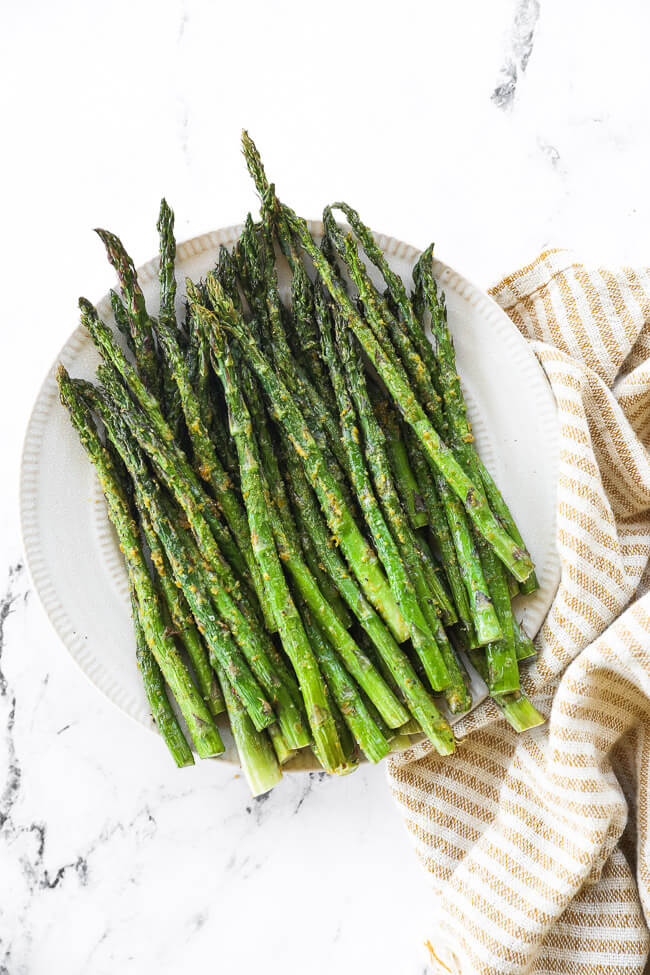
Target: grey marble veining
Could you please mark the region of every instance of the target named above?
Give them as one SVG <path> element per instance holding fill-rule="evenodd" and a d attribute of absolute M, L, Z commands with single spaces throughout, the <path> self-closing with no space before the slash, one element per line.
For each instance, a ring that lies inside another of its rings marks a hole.
<path fill-rule="evenodd" d="M 76 322 L 76 295 L 99 298 L 113 282 L 90 228 L 102 224 L 121 234 L 138 264 L 156 252 L 155 216 L 163 192 L 175 208 L 179 238 L 238 222 L 257 203 L 238 151 L 238 131 L 246 125 L 257 140 L 280 192 L 307 216 L 317 217 L 325 202 L 344 196 L 378 229 L 423 247 L 434 237 L 441 257 L 483 287 L 553 244 L 610 262 L 647 260 L 650 199 L 647 183 L 648 6 L 636 0 L 611 5 L 522 0 L 436 4 L 348 4 L 334 0 L 317 16 L 293 0 L 277 6 L 250 0 L 229 6 L 200 0 L 79 5 L 10 4 L 3 39 L 3 118 L 10 137 L 0 165 L 4 179 L 2 266 L 11 271 L 3 295 L 3 354 L 0 358 L 0 418 L 4 460 L 0 498 L 0 975 L 169 975 L 209 967 L 230 973 L 427 975 L 426 937 L 435 936 L 435 902 L 388 793 L 382 768 L 365 768 L 337 782 L 316 774 L 288 776 L 269 797 L 251 801 L 242 776 L 215 761 L 177 772 L 156 738 L 116 712 L 81 675 L 59 644 L 30 586 L 22 555 L 17 516 L 17 475 L 23 430 L 40 381 Z"/>

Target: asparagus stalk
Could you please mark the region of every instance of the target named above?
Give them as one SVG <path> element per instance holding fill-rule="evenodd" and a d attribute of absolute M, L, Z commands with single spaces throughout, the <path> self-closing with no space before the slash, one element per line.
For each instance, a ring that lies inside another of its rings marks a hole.
<path fill-rule="evenodd" d="M 118 329 L 126 341 L 127 347 L 135 358 L 135 348 L 131 331 L 128 313 L 120 297 L 112 288 L 109 293 L 114 318 Z"/>
<path fill-rule="evenodd" d="M 510 602 L 510 596 L 505 571 L 500 563 L 483 540 L 479 538 L 478 542 L 486 578 L 502 631 L 502 637 L 499 641 L 487 644 L 485 649 L 488 666 L 488 684 L 492 693 L 501 694 L 517 690 L 519 686 L 519 674 L 514 633 L 514 619 Z"/>
<path fill-rule="evenodd" d="M 158 392 L 159 386 L 158 367 L 151 320 L 147 312 L 143 294 L 139 284 L 133 262 L 118 237 L 108 231 L 98 228 L 96 232 L 104 244 L 110 262 L 117 272 L 129 319 L 132 339 L 137 366 L 149 390 L 154 394 Z"/>
<path fill-rule="evenodd" d="M 330 216 L 331 233 L 341 252 L 345 256 L 352 276 L 356 283 L 376 336 L 383 350 L 390 353 L 388 357 L 397 371 L 402 371 L 402 362 L 434 428 L 441 436 L 449 436 L 447 420 L 441 409 L 439 396 L 421 358 L 413 346 L 408 335 L 395 321 L 384 299 L 379 296 L 354 248 L 349 248 L 349 243 L 338 230 Z M 480 643 L 487 643 L 501 636 L 500 620 L 494 610 L 489 597 L 479 553 L 475 551 L 463 510 L 447 484 L 431 464 L 436 479 L 459 558 L 461 569 L 470 600 L 476 629 Z M 487 558 L 491 578 L 501 600 L 503 595 L 499 573 Z M 399 356 L 392 349 L 391 338 L 399 351 Z M 474 479 L 480 484 L 478 471 Z"/>
<path fill-rule="evenodd" d="M 403 695 L 411 713 L 417 716 L 424 731 L 441 754 L 450 754 L 454 749 L 453 734 L 413 669 L 406 655 L 393 638 L 348 571 L 337 551 L 330 543 L 317 505 L 299 460 L 294 451 L 286 450 L 283 455 L 288 475 L 288 485 L 295 511 L 305 520 L 322 562 L 363 629 L 366 633 L 385 671 L 384 676 L 388 684 L 392 680 Z M 408 719 L 406 711 L 400 705 L 392 720 L 386 719 L 390 727 L 398 727 Z"/>
<path fill-rule="evenodd" d="M 447 593 L 435 574 L 424 579 L 425 562 L 401 502 L 392 474 L 387 450 L 386 437 L 377 419 L 370 401 L 365 375 L 355 340 L 351 333 L 338 335 L 338 343 L 349 389 L 358 415 L 366 448 L 365 452 L 374 483 L 389 525 L 420 596 L 431 585 L 429 597 L 423 603 L 428 621 L 432 625 L 431 617 L 426 612 L 426 607 L 432 606 L 436 622 L 440 616 L 449 626 L 457 621 L 457 616 Z"/>
<path fill-rule="evenodd" d="M 155 574 L 156 587 L 162 599 L 161 611 L 166 620 L 170 634 L 180 639 L 192 664 L 199 688 L 210 711 L 215 717 L 224 711 L 225 706 L 215 674 L 210 665 L 206 652 L 186 601 L 180 589 L 175 585 L 167 558 L 152 527 L 148 513 L 141 509 L 137 514 Z M 112 424 L 101 391 L 95 386 L 82 380 L 73 380 L 74 386 L 90 409 L 105 420 L 107 431 Z M 133 498 L 132 484 L 125 464 L 114 440 L 109 437 L 106 442 L 106 449 L 119 476 L 122 490 L 132 504 Z"/>
<path fill-rule="evenodd" d="M 210 665 L 208 657 L 182 592 L 174 583 L 168 561 L 155 533 L 146 511 L 140 511 L 140 521 L 153 564 L 155 568 L 161 591 L 166 602 L 174 629 L 186 650 L 193 667 L 201 693 L 210 711 L 215 717 L 224 711 L 224 703 L 215 674 Z"/>
<path fill-rule="evenodd" d="M 196 476 L 179 448 L 171 442 L 164 443 L 156 434 L 144 413 L 134 405 L 112 366 L 104 362 L 97 369 L 98 377 L 119 409 L 124 420 L 141 448 L 150 459 L 156 471 L 185 512 L 189 522 L 198 539 L 203 555 L 219 574 L 225 589 L 253 613 L 248 591 L 240 584 L 241 573 L 246 571 L 245 563 L 237 559 L 239 552 L 227 529 L 220 521 L 213 501 L 205 494 Z M 239 571 L 237 576 L 230 563 Z"/>
<path fill-rule="evenodd" d="M 287 743 L 281 731 L 280 727 L 276 724 L 271 724 L 266 731 L 268 734 L 279 765 L 282 766 L 288 763 L 297 753 L 297 749 L 291 748 Z"/>
<path fill-rule="evenodd" d="M 407 332 L 398 324 L 391 312 L 387 300 L 375 288 L 363 262 L 359 258 L 356 245 L 352 245 L 352 238 L 344 235 L 335 222 L 330 207 L 325 207 L 323 217 L 327 232 L 359 291 L 359 299 L 365 311 L 366 319 L 383 351 L 397 370 L 402 371 L 409 379 L 419 403 L 441 437 L 446 435 L 446 422 L 441 410 L 441 401 L 418 351 L 414 347 Z"/>
<path fill-rule="evenodd" d="M 230 428 L 239 456 L 243 495 L 250 524 L 254 550 L 260 569 L 267 580 L 271 604 L 282 642 L 296 672 L 306 704 L 309 722 L 319 755 L 328 771 L 335 771 L 346 763 L 328 702 L 323 681 L 304 629 L 300 615 L 292 599 L 275 546 L 269 511 L 270 500 L 264 488 L 259 459 L 248 408 L 243 399 L 235 368 L 228 346 L 220 332 L 214 330 L 211 337 L 219 377 L 223 386 L 228 406 Z"/>
<path fill-rule="evenodd" d="M 422 254 L 413 271 L 419 303 L 427 307 L 431 314 L 431 325 L 436 344 L 437 357 L 446 410 L 450 423 L 456 431 L 457 447 L 463 460 L 471 475 L 479 481 L 495 514 L 522 550 L 526 551 L 522 537 L 506 504 L 491 476 L 478 457 L 475 448 L 457 371 L 455 353 L 448 326 L 444 299 L 438 295 L 433 272 L 433 245 L 430 245 Z M 526 580 L 520 580 L 526 592 L 531 592 L 539 586 L 533 570 Z"/>
<path fill-rule="evenodd" d="M 393 693 L 370 661 L 357 645 L 324 596 L 301 555 L 298 533 L 290 513 L 280 473 L 278 467 L 261 463 L 261 470 L 266 489 L 274 506 L 271 521 L 272 529 L 279 557 L 291 575 L 303 603 L 328 641 L 332 644 L 350 674 L 373 702 L 388 722 L 394 720 L 396 713 L 401 714 L 401 708 Z"/>
<path fill-rule="evenodd" d="M 403 365 L 436 432 L 446 438 L 449 434 L 447 419 L 441 408 L 441 400 L 422 359 L 412 343 L 409 336 L 396 322 L 384 298 L 378 294 L 354 248 L 349 248 L 349 242 L 338 229 L 330 213 L 326 210 L 325 217 L 329 231 L 339 251 L 344 257 L 357 286 L 375 335 L 382 349 L 397 371 L 401 372 Z M 439 490 L 459 556 L 464 581 L 468 591 L 478 638 L 483 643 L 494 641 L 501 633 L 500 622 L 487 595 L 484 573 L 478 552 L 475 552 L 463 510 L 444 480 L 432 466 L 432 472 L 437 479 Z M 501 594 L 499 573 L 490 565 L 490 575 L 499 594 Z M 480 484 L 478 471 L 474 479 Z"/>
<path fill-rule="evenodd" d="M 366 305 L 372 302 L 373 318 L 378 338 L 387 330 L 398 348 L 407 371 L 437 432 L 443 436 L 450 436 L 461 458 L 466 458 L 471 435 L 466 420 L 449 332 L 445 329 L 447 341 L 439 344 L 440 372 L 436 372 L 437 366 L 433 352 L 414 313 L 401 281 L 389 268 L 368 230 L 354 211 L 344 205 L 372 260 L 381 270 L 389 286 L 389 294 L 407 324 L 407 332 L 401 330 L 387 307 L 378 300 L 368 277 L 360 263 L 356 270 Z M 469 594 L 479 642 L 488 644 L 488 659 L 490 676 L 495 690 L 504 691 L 517 689 L 518 681 L 512 626 L 512 619 L 505 575 L 495 554 L 479 535 L 477 558 L 458 502 L 449 497 L 448 485 L 438 475 L 437 482 L 460 559 L 464 581 Z M 474 483 L 481 484 L 481 476 L 475 452 L 471 450 L 470 463 L 464 462 Z M 491 582 L 487 588 L 496 613 L 485 599 L 487 576 Z M 442 413 L 438 388 L 443 392 L 447 414 Z M 494 639 L 498 631 L 501 640 Z M 414 333 L 415 343 L 410 340 Z"/>
<path fill-rule="evenodd" d="M 192 559 L 201 565 L 205 586 L 222 621 L 229 627 L 258 681 L 265 689 L 279 717 L 280 727 L 289 747 L 296 749 L 309 745 L 311 740 L 307 726 L 303 698 L 294 674 L 287 663 L 287 658 L 277 650 L 272 640 L 256 618 L 247 616 L 241 609 L 224 591 L 218 576 L 201 556 L 193 536 L 185 527 L 179 527 L 179 534 Z"/>
<path fill-rule="evenodd" d="M 305 359 L 312 383 L 317 387 L 331 414 L 336 412 L 336 402 L 326 365 L 322 359 L 318 332 L 314 320 L 313 289 L 305 268 L 300 260 L 294 265 L 291 289 L 293 318 L 297 342 Z"/>
<path fill-rule="evenodd" d="M 294 357 L 289 346 L 282 321 L 281 306 L 277 281 L 270 229 L 267 225 L 263 238 L 264 242 L 264 273 L 266 306 L 273 359 L 280 376 L 291 393 L 301 404 L 312 431 L 316 431 L 320 428 L 323 432 L 328 451 L 332 453 L 342 472 L 346 472 L 347 457 L 340 441 L 340 432 L 335 418 L 316 388 L 308 379 Z M 338 481 L 343 481 L 344 477 L 342 473 L 338 475 Z"/>
<path fill-rule="evenodd" d="M 257 796 L 268 791 L 276 785 L 283 776 L 271 742 L 265 732 L 261 732 L 256 729 L 246 709 L 232 689 L 225 670 L 216 658 L 214 662 L 224 695 L 230 725 L 243 772 L 253 796 Z"/>
<path fill-rule="evenodd" d="M 426 557 L 416 541 L 392 480 L 385 444 L 385 438 L 371 406 L 355 338 L 349 333 L 338 338 L 348 382 L 348 388 L 354 400 L 364 436 L 367 457 L 388 523 L 403 559 L 410 578 L 414 580 L 416 593 L 430 631 L 439 649 L 450 678 L 450 686 L 445 689 L 445 697 L 452 713 L 467 711 L 471 706 L 471 698 L 461 670 L 441 622 L 440 615 L 452 623 L 457 619 L 447 595 L 434 572 L 425 575 Z"/>
<path fill-rule="evenodd" d="M 314 243 L 304 221 L 285 208 L 289 225 L 296 233 L 303 247 L 312 260 L 320 276 L 373 365 L 385 383 L 394 401 L 398 403 L 405 419 L 414 430 L 430 459 L 460 499 L 477 529 L 494 549 L 499 557 L 519 581 L 524 581 L 534 569 L 529 556 L 505 531 L 493 515 L 483 492 L 470 479 L 454 457 L 453 453 L 437 434 L 410 386 L 403 370 L 390 361 L 368 325 L 364 322 L 333 274 L 330 266 Z M 346 240 L 346 253 L 349 265 L 353 268 L 359 263 L 353 240 L 349 236 Z M 355 285 L 363 287 L 362 279 L 356 278 Z"/>
<path fill-rule="evenodd" d="M 339 357 L 340 351 L 335 348 L 328 311 L 321 296 L 316 295 L 316 305 L 324 358 L 327 362 L 339 410 L 342 432 L 342 440 L 348 455 L 348 463 L 354 488 L 363 514 L 403 616 L 409 626 L 409 633 L 433 690 L 441 690 L 450 684 L 450 676 L 437 644 L 426 621 L 396 544 L 383 517 L 371 485 L 361 446 L 354 408 L 347 386 Z"/>
<path fill-rule="evenodd" d="M 505 695 L 492 694 L 490 695 L 503 714 L 506 719 L 516 732 L 521 733 L 544 723 L 545 719 L 536 709 L 523 692 L 516 691 Z M 473 665 L 486 682 L 489 676 L 485 657 L 481 651 L 473 649 L 470 653 L 470 658 Z"/>
<path fill-rule="evenodd" d="M 462 570 L 451 528 L 457 524 L 456 538 L 460 552 L 471 551 L 471 536 L 462 518 L 458 516 L 459 505 L 456 498 L 451 495 L 447 496 L 447 515 L 442 506 L 436 487 L 436 478 L 432 476 L 418 442 L 409 427 L 405 432 L 405 441 L 410 461 L 418 483 L 420 494 L 426 507 L 431 532 L 440 551 L 443 566 L 453 597 L 459 619 L 471 646 L 477 640 L 474 630 L 473 617 L 468 596 L 472 594 L 474 614 L 483 624 L 483 633 L 491 624 L 491 617 L 486 619 L 483 610 L 483 600 L 478 594 L 484 594 L 485 583 L 481 589 L 479 580 L 475 577 L 473 567 L 477 560 L 472 558 L 470 566 L 465 562 Z M 385 408 L 380 411 L 381 419 L 390 423 L 397 422 L 392 413 Z M 488 629 L 488 639 L 494 630 Z"/>
<path fill-rule="evenodd" d="M 516 652 L 518 661 L 531 658 L 536 655 L 536 650 L 532 640 L 518 622 L 513 613 L 513 628 Z"/>
<path fill-rule="evenodd" d="M 132 617 L 134 627 L 136 646 L 136 661 L 143 680 L 144 687 L 153 720 L 177 766 L 181 768 L 194 764 L 194 758 L 168 698 L 162 673 L 154 655 L 148 647 L 140 616 L 140 611 L 134 586 L 130 585 Z"/>
<path fill-rule="evenodd" d="M 405 362 L 410 377 L 419 391 L 428 415 L 437 431 L 443 434 L 447 434 L 447 422 L 440 408 L 440 399 L 429 378 L 423 362 L 413 348 L 408 337 L 394 320 L 383 298 L 379 296 L 357 256 L 351 258 L 346 247 L 346 241 L 330 218 L 331 232 L 341 252 L 346 254 L 352 275 L 357 283 L 380 346 L 397 371 L 402 371 L 401 361 Z M 501 627 L 488 594 L 482 567 L 462 507 L 445 480 L 429 461 L 436 481 L 457 552 L 461 575 L 469 597 L 474 622 L 480 643 L 487 643 L 501 637 Z M 402 361 L 391 345 L 392 336 L 402 356 Z"/>
<path fill-rule="evenodd" d="M 400 640 L 407 639 L 409 632 L 394 596 L 380 567 L 376 556 L 362 535 L 337 483 L 324 462 L 322 454 L 289 391 L 273 370 L 215 278 L 211 274 L 207 279 L 212 301 L 219 314 L 219 319 L 206 309 L 199 309 L 211 338 L 215 336 L 221 324 L 235 335 L 248 362 L 255 372 L 270 401 L 275 419 L 282 425 L 313 482 L 323 511 L 333 534 L 339 539 L 341 547 L 366 594 Z"/>
<path fill-rule="evenodd" d="M 307 606 L 302 604 L 301 611 L 307 634 L 329 688 L 347 726 L 370 762 L 376 763 L 388 753 L 389 749 L 388 743 L 370 714 L 357 688 L 323 633 L 319 630 L 312 617 Z"/>
<path fill-rule="evenodd" d="M 218 730 L 211 715 L 190 676 L 171 637 L 167 635 L 157 596 L 143 556 L 137 529 L 126 501 L 120 490 L 118 477 L 109 456 L 98 435 L 89 412 L 63 366 L 58 366 L 57 377 L 62 403 L 67 407 L 82 444 L 97 472 L 108 506 L 109 515 L 118 535 L 141 612 L 141 622 L 147 642 L 165 679 L 178 703 L 199 757 L 205 758 L 220 754 L 224 749 Z"/>
<path fill-rule="evenodd" d="M 176 242 L 174 234 L 174 214 L 163 197 L 161 203 L 157 227 L 159 234 L 159 269 L 160 301 L 159 316 L 161 321 L 175 332 L 177 328 L 175 307 L 176 287 L 175 270 Z M 167 363 L 163 362 L 161 388 L 161 396 L 167 421 L 177 439 L 180 435 L 182 416 L 182 412 L 179 394 Z"/>
<path fill-rule="evenodd" d="M 311 538 L 307 532 L 300 536 L 292 515 L 277 457 L 276 448 L 272 438 L 271 431 L 260 390 L 254 377 L 246 366 L 241 371 L 244 394 L 249 408 L 255 429 L 262 467 L 268 488 L 281 523 L 283 534 L 287 537 L 286 550 L 289 546 L 297 553 L 303 552 L 304 560 L 320 591 L 342 625 L 348 629 L 353 619 L 334 585 L 320 565 Z M 276 534 L 276 544 L 280 543 Z"/>
<path fill-rule="evenodd" d="M 161 320 L 158 327 L 158 336 L 179 391 L 181 403 L 200 476 L 209 483 L 245 561 L 265 616 L 270 616 L 270 597 L 253 553 L 246 515 L 233 489 L 232 481 L 218 458 L 208 431 L 203 423 L 199 401 L 190 383 L 187 368 L 173 331 Z"/>
<path fill-rule="evenodd" d="M 478 457 L 475 450 L 456 367 L 455 352 L 446 321 L 446 310 L 443 301 L 438 300 L 432 272 L 432 246 L 423 253 L 414 270 L 414 280 L 432 314 L 432 325 L 436 340 L 440 385 L 443 395 L 451 440 L 470 477 L 480 484 L 481 474 Z M 488 643 L 486 650 L 490 688 L 495 694 L 518 690 L 519 680 L 510 597 L 505 571 L 493 552 L 480 536 L 478 546 L 483 569 L 502 633 L 501 640 Z"/>
<path fill-rule="evenodd" d="M 212 646 L 218 643 L 219 635 L 226 646 L 226 651 L 214 650 L 218 658 L 224 660 L 224 651 L 230 656 L 224 663 L 228 675 L 236 678 L 235 663 L 241 672 L 240 683 L 233 685 L 246 705 L 252 702 L 251 715 L 259 729 L 269 724 L 265 716 L 263 724 L 259 720 L 260 710 L 268 714 L 270 705 L 260 707 L 256 680 L 272 702 L 283 734 L 290 747 L 303 747 L 308 741 L 300 714 L 287 687 L 278 674 L 268 652 L 268 638 L 261 629 L 256 631 L 215 576 L 209 565 L 203 564 L 195 542 L 179 524 L 177 518 L 172 518 L 157 486 L 150 477 L 143 459 L 139 454 L 120 416 L 111 411 L 109 403 L 101 414 L 109 433 L 119 450 L 137 485 L 137 490 L 172 563 L 173 572 L 203 633 Z M 222 621 L 221 629 L 215 625 L 210 598 Z M 243 658 L 233 641 L 233 637 L 243 653 Z"/>
<path fill-rule="evenodd" d="M 506 719 L 516 732 L 521 733 L 544 723 L 545 718 L 534 706 L 530 700 L 522 692 L 516 692 L 500 696 L 496 695 L 493 699 L 504 715 Z"/>
<path fill-rule="evenodd" d="M 209 347 L 196 316 L 189 312 L 187 316 L 190 334 L 190 348 L 185 356 L 187 363 L 187 377 L 198 401 L 201 419 L 204 428 L 209 431 L 218 459 L 229 475 L 234 488 L 239 489 L 239 470 L 235 451 L 231 442 L 225 419 L 225 410 L 216 400 L 211 380 L 212 376 Z"/>
<path fill-rule="evenodd" d="M 526 548 L 520 532 L 508 507 L 490 473 L 479 457 L 479 466 L 483 487 L 491 507 L 495 514 L 500 520 L 506 530 L 521 547 Z M 530 594 L 540 587 L 535 571 L 527 579 L 519 583 L 520 591 L 524 594 Z"/>
<path fill-rule="evenodd" d="M 162 673 L 151 650 L 147 644 L 146 637 L 141 620 L 141 613 L 134 584 L 130 578 L 129 587 L 131 611 L 136 647 L 136 662 L 141 675 L 152 718 L 175 762 L 178 768 L 194 764 L 194 758 L 169 699 Z M 113 470 L 116 487 L 119 492 L 120 498 L 124 500 L 132 517 L 134 510 L 132 485 L 121 457 L 109 439 L 105 445 Z M 89 399 L 86 393 L 88 387 L 94 391 L 95 386 L 78 381 L 73 381 L 75 389 L 79 389 L 82 399 L 92 412 L 94 410 L 93 399 Z M 160 588 L 158 580 L 156 591 Z M 164 605 L 161 609 L 164 617 Z"/>
<path fill-rule="evenodd" d="M 246 130 L 242 130 L 242 149 L 249 172 L 255 184 L 259 197 L 263 202 L 267 197 L 271 188 L 267 179 L 260 155 L 253 141 Z M 292 269 L 299 259 L 296 252 L 291 231 L 285 217 L 283 210 L 279 205 L 275 207 L 275 219 L 279 242 L 284 255 Z"/>
<path fill-rule="evenodd" d="M 400 432 L 398 422 L 388 423 L 386 418 L 382 416 L 382 426 L 386 440 L 386 447 L 392 472 L 401 498 L 413 529 L 423 528 L 429 521 L 425 503 L 420 492 L 418 484 L 410 464 L 405 444 Z"/>
<path fill-rule="evenodd" d="M 230 563 L 240 577 L 247 579 L 247 566 L 238 548 L 227 531 L 220 523 L 213 510 L 214 504 L 204 493 L 193 470 L 181 448 L 175 443 L 173 434 L 162 414 L 158 400 L 150 394 L 140 379 L 136 371 L 128 361 L 115 341 L 113 334 L 99 318 L 93 306 L 84 299 L 80 299 L 82 321 L 105 361 L 117 371 L 142 410 L 141 414 L 134 409 L 126 394 L 118 385 L 111 393 L 119 398 L 120 406 L 130 418 L 131 424 L 138 427 L 136 434 L 140 444 L 152 459 L 158 468 L 165 470 L 170 490 L 175 491 L 180 504 L 185 507 L 183 500 L 190 501 L 209 526 L 203 534 L 205 544 L 213 551 L 204 553 L 209 562 L 220 557 L 216 547 L 217 540 Z M 106 371 L 101 381 L 108 382 Z M 214 533 L 211 544 L 207 537 Z"/>

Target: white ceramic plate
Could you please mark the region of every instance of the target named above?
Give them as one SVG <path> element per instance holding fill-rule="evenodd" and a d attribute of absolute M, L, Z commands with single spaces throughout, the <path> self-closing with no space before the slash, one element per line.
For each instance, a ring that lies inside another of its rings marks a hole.
<path fill-rule="evenodd" d="M 78 327 L 59 354 L 38 395 L 26 432 L 21 473 L 21 519 L 26 558 L 34 587 L 58 635 L 87 677 L 119 708 L 147 728 L 153 728 L 136 664 L 129 610 L 127 576 L 97 480 L 59 400 L 55 377 L 56 364 L 61 360 L 73 376 L 91 379 L 99 359 L 89 336 Z M 555 545 L 555 505 L 558 464 L 558 423 L 553 395 L 540 365 L 520 333 L 496 303 L 448 266 L 438 262 L 435 273 L 447 296 L 450 325 L 456 345 L 459 368 L 479 451 L 507 500 L 536 563 L 541 588 L 532 596 L 519 600 L 518 612 L 531 636 L 536 633 L 550 605 L 559 581 L 560 567 Z M 190 240 L 177 248 L 177 277 L 180 285 L 188 275 L 195 280 L 215 264 L 219 245 L 232 246 L 242 228 L 232 227 Z M 394 239 L 379 235 L 377 240 L 395 270 L 411 285 L 411 270 L 420 252 Z M 151 314 L 158 314 L 158 262 L 155 258 L 137 272 Z M 487 695 L 484 683 L 473 674 L 473 696 L 476 707 Z M 114 324 L 107 296 L 97 305 L 102 319 Z M 224 736 L 227 760 L 237 760 L 229 734 Z M 295 762 L 295 768 L 316 768 L 308 755 Z M 316 237 L 322 233 L 322 224 L 313 221 L 309 226 Z"/>

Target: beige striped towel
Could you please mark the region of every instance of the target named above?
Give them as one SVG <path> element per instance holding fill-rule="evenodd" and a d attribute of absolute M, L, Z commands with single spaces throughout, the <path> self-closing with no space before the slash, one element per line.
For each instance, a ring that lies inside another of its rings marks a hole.
<path fill-rule="evenodd" d="M 582 264 L 565 251 L 551 251 L 499 283 L 491 293 L 531 343 L 550 381 L 558 405 L 561 433 L 557 536 L 562 568 L 560 588 L 536 642 L 539 657 L 524 679 L 525 690 L 549 720 L 544 727 L 518 737 L 505 723 L 491 702 L 464 720 L 457 730 L 464 738 L 453 760 L 440 759 L 424 744 L 390 761 L 389 780 L 421 861 L 431 875 L 439 912 L 428 933 L 434 971 L 497 975 L 524 972 L 582 975 L 643 973 L 650 946 L 647 923 L 650 900 L 648 797 L 650 766 L 650 460 L 646 447 L 650 433 L 650 272 L 625 270 L 614 272 Z"/>

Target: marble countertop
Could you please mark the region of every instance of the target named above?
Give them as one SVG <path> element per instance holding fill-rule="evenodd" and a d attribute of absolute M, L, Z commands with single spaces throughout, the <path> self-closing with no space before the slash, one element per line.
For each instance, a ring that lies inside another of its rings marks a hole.
<path fill-rule="evenodd" d="M 0 377 L 3 471 L 0 500 L 0 975 L 150 975 L 213 968 L 230 973 L 421 975 L 430 971 L 423 941 L 434 934 L 434 898 L 390 798 L 382 768 L 365 768 L 338 782 L 316 774 L 288 776 L 270 796 L 253 801 L 233 768 L 210 762 L 178 773 L 155 737 L 125 718 L 99 695 L 68 658 L 39 606 L 24 568 L 17 513 L 18 466 L 23 432 L 39 383 L 76 321 L 76 295 L 99 298 L 113 281 L 91 227 L 114 228 L 140 264 L 154 253 L 156 208 L 163 192 L 176 211 L 179 239 L 238 222 L 256 203 L 238 148 L 239 129 L 249 127 L 282 194 L 305 216 L 317 216 L 325 202 L 342 197 L 354 203 L 372 226 L 419 246 L 435 237 L 442 258 L 484 287 L 549 245 L 567 246 L 604 261 L 645 262 L 649 254 L 648 7 L 640 0 L 565 4 L 552 0 L 438 3 L 331 3 L 317 9 L 291 0 L 223 5 L 194 0 L 94 3 L 35 1 L 11 5 L 5 17 L 1 60 L 4 129 L 2 239 L 4 325 Z"/>

